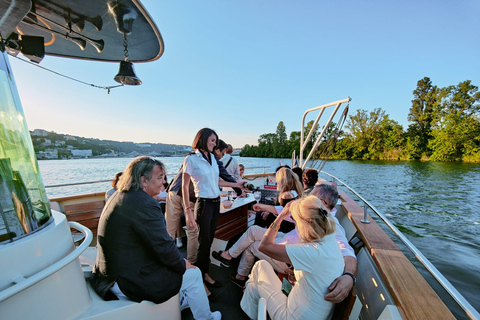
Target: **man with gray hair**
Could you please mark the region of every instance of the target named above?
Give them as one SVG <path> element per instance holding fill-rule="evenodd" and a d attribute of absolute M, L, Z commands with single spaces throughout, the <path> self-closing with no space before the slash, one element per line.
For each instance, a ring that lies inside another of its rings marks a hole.
<path fill-rule="evenodd" d="M 148 300 L 158 304 L 166 301 L 180 293 L 180 308 L 190 307 L 195 319 L 221 320 L 220 311 L 211 312 L 200 269 L 192 265 L 184 258 L 167 232 L 164 216 L 158 202 L 153 197 L 158 195 L 164 182 L 166 171 L 164 164 L 160 161 L 148 156 L 141 156 L 132 160 L 123 172 L 117 185 L 117 190 L 106 204 L 100 217 L 98 229 L 97 257 L 90 283 L 97 293 L 106 300 L 117 300 L 119 296 L 125 296 L 134 301 Z"/>
<path fill-rule="evenodd" d="M 336 224 L 336 231 L 335 236 L 344 257 L 345 266 L 343 275 L 335 280 L 329 287 L 330 293 L 325 296 L 326 300 L 336 303 L 341 301 L 347 297 L 356 280 L 355 276 L 357 272 L 357 260 L 353 249 L 347 242 L 345 231 L 334 214 L 336 214 L 336 210 L 335 206 L 339 198 L 336 182 L 331 184 L 323 183 L 315 186 L 310 194 L 317 196 L 328 209 L 333 217 Z"/>

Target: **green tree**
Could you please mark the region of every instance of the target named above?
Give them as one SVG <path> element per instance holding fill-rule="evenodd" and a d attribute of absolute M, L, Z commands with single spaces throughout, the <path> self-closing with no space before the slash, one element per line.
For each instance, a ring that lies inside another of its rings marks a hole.
<path fill-rule="evenodd" d="M 295 154 L 298 156 L 300 152 L 300 131 L 292 131 L 290 134 L 289 140 L 288 143 L 289 149 L 288 147 L 289 153 L 289 155 L 293 155 L 292 154 L 295 150 Z"/>
<path fill-rule="evenodd" d="M 433 85 L 429 77 L 425 77 L 417 82 L 417 87 L 413 92 L 414 98 L 407 118 L 411 123 L 408 128 L 408 136 L 412 139 L 409 141 L 415 141 L 415 146 L 413 150 L 410 150 L 415 154 L 411 155 L 415 158 L 419 158 L 423 153 L 428 155 L 432 152 L 428 148 L 428 143 L 432 136 L 431 131 L 433 122 L 435 119 L 435 110 L 439 102 L 439 89 Z"/>
<path fill-rule="evenodd" d="M 274 133 L 265 133 L 267 134 L 262 134 L 258 140 L 259 154 L 256 156 L 263 157 L 274 157 L 274 147 L 277 143 L 277 135 Z"/>
<path fill-rule="evenodd" d="M 433 150 L 431 160 L 436 161 L 443 161 L 462 160 L 464 155 L 471 156 L 477 154 L 480 147 L 479 136 L 480 129 L 479 125 L 478 114 L 480 110 L 480 94 L 477 86 L 472 85 L 470 79 L 455 86 L 450 86 L 443 89 L 444 92 L 442 102 L 437 109 L 438 117 L 432 130 L 432 138 L 429 143 L 429 147 Z"/>

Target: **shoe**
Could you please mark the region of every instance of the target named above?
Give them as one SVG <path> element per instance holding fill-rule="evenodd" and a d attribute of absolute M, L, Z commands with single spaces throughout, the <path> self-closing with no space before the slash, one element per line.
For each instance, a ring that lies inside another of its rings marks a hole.
<path fill-rule="evenodd" d="M 244 288 L 245 288 L 246 279 L 244 280 L 240 280 L 236 278 L 236 273 L 230 273 L 230 274 L 229 278 L 231 282 L 232 282 L 239 287 L 243 289 Z"/>
<path fill-rule="evenodd" d="M 220 288 L 222 286 L 220 282 L 218 281 L 212 282 L 214 283 L 209 283 L 209 282 L 204 280 L 204 282 L 207 287 L 216 288 Z"/>
<path fill-rule="evenodd" d="M 213 258 L 214 258 L 222 263 L 224 266 L 229 267 L 230 267 L 231 263 L 231 260 L 229 260 L 221 256 L 221 253 L 224 251 L 213 251 L 212 254 Z"/>
<path fill-rule="evenodd" d="M 213 320 L 221 320 L 222 316 L 220 312 L 218 311 L 216 311 L 212 313 L 211 316 Z"/>
<path fill-rule="evenodd" d="M 176 241 L 177 248 L 179 248 L 183 247 L 183 243 L 181 238 L 179 236 L 178 238 L 177 236 Z"/>

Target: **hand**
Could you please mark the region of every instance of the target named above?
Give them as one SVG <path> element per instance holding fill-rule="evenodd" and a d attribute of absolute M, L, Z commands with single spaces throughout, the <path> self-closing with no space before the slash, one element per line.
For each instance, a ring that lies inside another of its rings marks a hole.
<path fill-rule="evenodd" d="M 243 198 L 247 197 L 246 193 L 243 191 L 242 190 L 242 194 L 238 197 Z"/>
<path fill-rule="evenodd" d="M 236 187 L 242 189 L 240 190 L 244 190 L 245 189 L 244 182 L 237 182 L 236 185 Z"/>
<path fill-rule="evenodd" d="M 277 218 L 282 220 L 286 218 L 290 215 L 291 211 L 290 210 L 291 205 L 293 202 L 294 201 L 289 201 L 283 209 L 278 216 L 279 217 Z"/>
<path fill-rule="evenodd" d="M 261 214 L 263 220 L 266 220 L 269 215 L 269 212 L 267 211 L 263 212 Z"/>
<path fill-rule="evenodd" d="M 257 212 L 265 210 L 264 209 L 264 208 L 262 204 L 257 203 L 253 205 L 253 206 L 254 211 L 258 211 Z"/>
<path fill-rule="evenodd" d="M 186 222 L 187 226 L 191 227 L 192 228 L 196 228 L 197 226 L 196 222 L 193 216 L 193 212 L 191 208 L 187 208 L 186 212 L 185 213 Z"/>
<path fill-rule="evenodd" d="M 186 269 L 188 269 L 193 268 L 191 269 L 196 269 L 197 267 L 193 265 L 186 259 L 184 259 L 186 263 Z"/>
<path fill-rule="evenodd" d="M 347 275 L 343 275 L 332 282 L 329 288 L 329 293 L 325 296 L 325 300 L 335 303 L 338 303 L 344 300 L 348 295 L 350 291 L 353 287 L 353 279 Z"/>

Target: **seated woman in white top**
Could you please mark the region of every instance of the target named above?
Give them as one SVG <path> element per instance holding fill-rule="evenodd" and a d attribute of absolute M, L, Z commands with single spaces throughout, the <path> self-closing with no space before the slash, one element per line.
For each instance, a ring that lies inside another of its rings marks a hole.
<path fill-rule="evenodd" d="M 294 268 L 294 273 L 296 281 L 288 297 L 282 291 L 282 284 L 269 263 L 263 260 L 256 263 L 246 284 L 246 288 L 241 301 L 241 307 L 250 318 L 256 318 L 259 298 L 264 297 L 267 301 L 267 311 L 272 319 L 329 319 L 333 313 L 334 304 L 324 299 L 325 295 L 329 292 L 329 286 L 334 280 L 342 275 L 344 268 L 344 261 L 339 247 L 334 237 L 335 223 L 329 212 L 318 198 L 313 195 L 288 203 L 269 228 L 262 239 L 258 249 L 265 254 L 277 260 L 291 264 Z M 291 210 L 294 221 L 296 221 L 301 242 L 294 244 L 275 244 L 275 239 L 281 222 L 289 215 Z"/>

